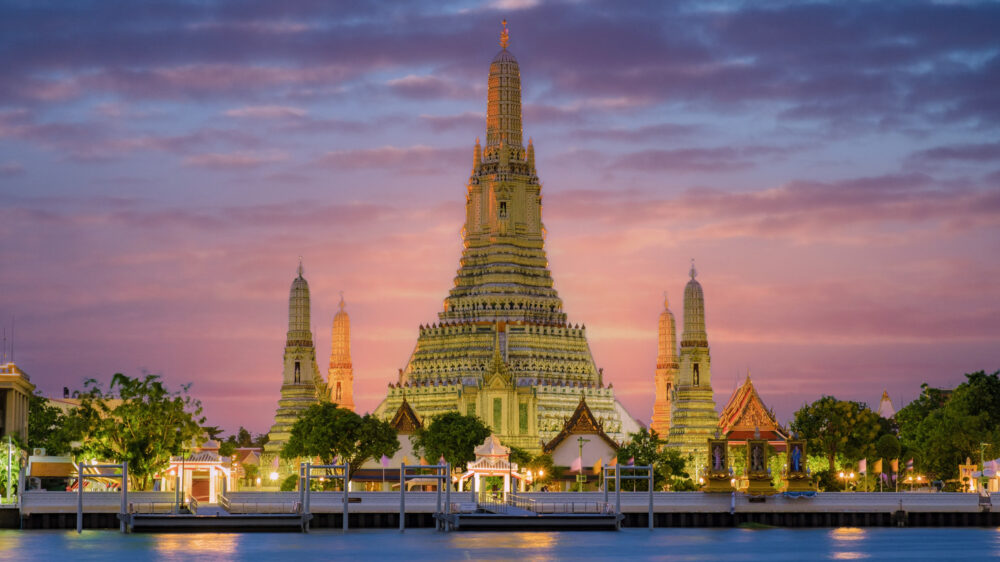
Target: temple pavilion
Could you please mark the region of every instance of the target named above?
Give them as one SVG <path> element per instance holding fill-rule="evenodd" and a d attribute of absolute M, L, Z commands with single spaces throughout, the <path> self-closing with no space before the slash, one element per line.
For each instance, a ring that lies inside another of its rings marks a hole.
<path fill-rule="evenodd" d="M 778 422 L 773 412 L 765 406 L 752 382 L 748 373 L 745 382 L 733 393 L 719 418 L 720 434 L 725 436 L 731 445 L 743 445 L 748 439 L 754 439 L 758 431 L 761 439 L 766 439 L 777 451 L 783 451 L 788 434 Z"/>
<path fill-rule="evenodd" d="M 545 227 L 542 221 L 542 186 L 536 169 L 534 145 L 523 143 L 519 62 L 507 48 L 509 39 L 505 25 L 500 44 L 502 48 L 490 63 L 485 146 L 476 141 L 473 149 L 472 170 L 466 186 L 466 217 L 462 232 L 464 248 L 455 280 L 435 323 L 420 327 L 414 351 L 375 413 L 388 421 L 397 411 L 404 397 L 422 420 L 450 410 L 479 416 L 503 442 L 538 454 L 543 444 L 555 437 L 575 410 L 581 394 L 610 437 L 620 443 L 640 425 L 625 411 L 594 361 L 587 339 L 586 327 L 570 322 L 554 285 L 544 246 Z"/>

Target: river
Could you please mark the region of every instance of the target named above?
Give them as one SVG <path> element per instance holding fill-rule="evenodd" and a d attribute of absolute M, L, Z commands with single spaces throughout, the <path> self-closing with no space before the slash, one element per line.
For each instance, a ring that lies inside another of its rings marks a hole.
<path fill-rule="evenodd" d="M 299 562 L 334 559 L 421 560 L 616 560 L 746 560 L 791 561 L 845 559 L 898 560 L 928 560 L 1000 558 L 1000 528 L 953 528 L 717 529 L 627 529 L 617 532 L 461 532 L 443 533 L 419 528 L 401 533 L 389 530 L 315 531 L 307 535 L 264 533 L 144 534 L 122 535 L 113 531 L 85 531 L 81 536 L 72 531 L 0 531 L 0 560 L 33 560 L 75 562 L 81 560 L 276 560 L 295 559 Z"/>

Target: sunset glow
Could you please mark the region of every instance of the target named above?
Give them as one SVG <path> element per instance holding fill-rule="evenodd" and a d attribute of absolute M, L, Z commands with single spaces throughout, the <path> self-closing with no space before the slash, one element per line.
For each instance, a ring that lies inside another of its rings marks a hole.
<path fill-rule="evenodd" d="M 532 138 L 542 190 L 549 267 L 571 324 L 585 324 L 595 360 L 632 416 L 648 424 L 652 412 L 659 315 L 666 290 L 677 318 L 692 257 L 704 290 L 715 402 L 722 405 L 750 371 L 757 390 L 783 423 L 799 406 L 826 393 L 876 406 L 884 388 L 898 406 L 916 397 L 922 382 L 953 388 L 967 371 L 996 370 L 1000 356 L 1000 86 L 999 4 L 969 2 L 792 4 L 719 2 L 579 2 L 414 2 L 401 6 L 217 2 L 181 7 L 143 7 L 136 3 L 28 4 L 0 7 L 0 324 L 14 332 L 17 363 L 47 396 L 80 387 L 84 378 L 160 372 L 172 387 L 190 381 L 212 424 L 267 431 L 279 397 L 290 285 L 301 255 L 311 291 L 313 336 L 320 365 L 330 357 L 331 325 L 342 291 L 349 310 L 355 410 L 372 411 L 412 352 L 419 326 L 436 322 L 458 266 L 466 191 L 476 137 L 486 137 L 486 76 L 500 19 L 506 18 L 521 70 L 525 140 Z"/>

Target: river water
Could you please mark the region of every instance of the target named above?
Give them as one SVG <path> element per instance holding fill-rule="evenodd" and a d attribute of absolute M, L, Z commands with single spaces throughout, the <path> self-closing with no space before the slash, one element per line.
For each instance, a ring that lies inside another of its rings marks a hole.
<path fill-rule="evenodd" d="M 81 536 L 72 531 L 0 531 L 0 560 L 34 560 L 70 562 L 81 560 L 276 560 L 295 559 L 299 562 L 334 559 L 370 559 L 400 561 L 425 560 L 594 560 L 746 560 L 791 561 L 841 559 L 902 560 L 927 560 L 1000 558 L 1000 529 L 964 528 L 707 529 L 627 529 L 617 532 L 457 532 L 447 533 L 418 529 L 401 532 L 388 530 L 314 531 L 310 534 L 274 533 L 137 534 L 123 535 L 113 531 L 85 531 Z"/>

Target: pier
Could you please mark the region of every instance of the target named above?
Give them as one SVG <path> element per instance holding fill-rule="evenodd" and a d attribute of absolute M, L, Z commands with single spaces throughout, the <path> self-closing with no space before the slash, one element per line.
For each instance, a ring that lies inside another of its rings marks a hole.
<path fill-rule="evenodd" d="M 658 492 L 652 493 L 652 527 L 729 527 L 752 524 L 792 527 L 884 526 L 1000 526 L 1000 514 L 991 507 L 1000 504 L 1000 494 L 991 494 L 991 505 L 981 505 L 979 495 L 959 493 L 817 493 L 811 496 L 790 497 L 780 494 L 756 497 L 738 493 Z M 346 511 L 343 492 L 311 492 L 306 513 L 299 492 L 229 492 L 222 495 L 219 504 L 198 506 L 186 501 L 179 510 L 172 492 L 133 492 L 129 494 L 126 516 L 132 530 L 302 530 L 304 516 L 312 528 L 344 528 L 345 510 L 348 529 L 400 527 L 400 492 L 349 492 Z M 511 494 L 486 499 L 469 492 L 451 492 L 449 501 L 439 510 L 437 492 L 413 491 L 405 493 L 405 509 L 402 520 L 406 528 L 435 528 L 444 520 L 457 530 L 474 528 L 513 529 L 543 528 L 548 524 L 561 527 L 607 528 L 602 517 L 624 527 L 648 527 L 650 493 L 646 492 L 621 492 L 619 508 L 615 501 L 606 501 L 603 492 L 559 492 Z M 20 517 L 3 519 L 8 526 L 26 529 L 72 529 L 76 526 L 77 492 L 27 491 L 21 496 Z M 83 494 L 83 528 L 120 528 L 121 495 L 113 492 L 90 492 Z"/>

